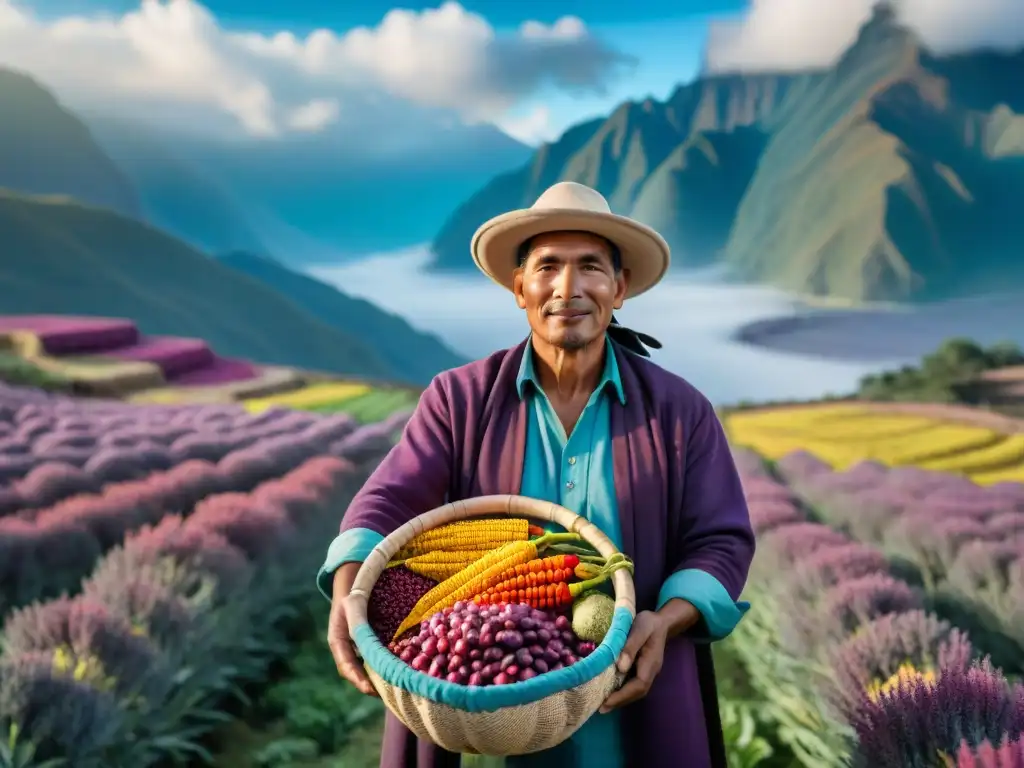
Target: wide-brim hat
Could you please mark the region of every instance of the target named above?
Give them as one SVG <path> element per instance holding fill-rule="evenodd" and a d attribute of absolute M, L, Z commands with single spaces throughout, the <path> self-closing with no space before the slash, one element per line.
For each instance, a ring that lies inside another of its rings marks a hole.
<path fill-rule="evenodd" d="M 626 298 L 638 296 L 653 287 L 664 277 L 670 262 L 670 249 L 664 238 L 653 229 L 632 219 L 612 213 L 606 199 L 594 189 L 575 182 L 560 182 L 547 189 L 530 208 L 511 211 L 486 221 L 476 232 L 471 242 L 471 251 L 474 262 L 489 278 L 511 291 L 513 287 L 513 274 L 518 265 L 519 250 L 526 241 L 540 234 L 562 231 L 583 231 L 603 237 L 616 245 L 621 253 L 623 268 L 629 270 L 630 278 Z"/>

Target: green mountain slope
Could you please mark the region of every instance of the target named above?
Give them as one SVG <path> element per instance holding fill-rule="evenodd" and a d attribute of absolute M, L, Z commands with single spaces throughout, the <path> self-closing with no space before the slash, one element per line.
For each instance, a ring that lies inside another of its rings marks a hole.
<path fill-rule="evenodd" d="M 175 151 L 173 143 L 162 141 L 142 127 L 106 117 L 89 116 L 88 123 L 93 134 L 105 152 L 132 181 L 139 194 L 145 219 L 162 230 L 187 241 L 209 252 L 232 249 L 263 251 L 264 246 L 250 221 L 250 216 L 237 201 L 229 188 L 207 169 L 182 157 Z"/>
<path fill-rule="evenodd" d="M 0 187 L 41 195 L 58 194 L 69 195 L 88 204 L 112 209 L 130 216 L 139 216 L 140 207 L 135 190 L 119 169 L 96 143 L 88 128 L 33 79 L 21 73 L 0 68 Z"/>
<path fill-rule="evenodd" d="M 472 270 L 467 248 L 474 230 L 487 219 L 504 211 L 530 206 L 544 189 L 557 181 L 572 180 L 594 187 L 604 195 L 615 212 L 633 216 L 646 223 L 663 227 L 679 263 L 703 264 L 724 245 L 727 235 L 722 222 L 731 218 L 756 165 L 764 134 L 784 115 L 790 104 L 818 80 L 817 73 L 799 75 L 726 75 L 705 78 L 678 88 L 666 102 L 649 100 L 621 104 L 609 118 L 591 121 L 569 129 L 559 140 L 540 149 L 528 165 L 493 180 L 454 211 L 432 244 L 435 270 Z M 689 219 L 709 223 L 697 234 L 683 224 Z"/>
<path fill-rule="evenodd" d="M 757 171 L 738 209 L 725 257 L 744 276 L 803 293 L 857 301 L 872 300 L 934 299 L 999 288 L 1024 276 L 1018 253 L 1024 237 L 1019 202 L 1024 191 L 1024 159 L 1019 112 L 1024 110 L 1024 92 L 1008 73 L 1024 78 L 1024 53 L 1011 56 L 980 54 L 938 59 L 923 49 L 912 33 L 897 24 L 891 11 L 881 6 L 850 49 L 816 88 L 808 92 L 767 143 Z"/>
<path fill-rule="evenodd" d="M 652 226 L 666 238 L 676 254 L 682 254 L 687 266 L 701 266 L 714 262 L 728 237 L 736 210 L 753 174 L 768 136 L 758 128 L 748 126 L 729 131 L 708 131 L 696 133 L 676 147 L 646 180 L 631 212 L 632 216 Z"/>
<path fill-rule="evenodd" d="M 232 252 L 219 258 L 220 262 L 278 291 L 324 324 L 342 331 L 358 330 L 360 339 L 374 348 L 380 357 L 395 370 L 402 370 L 408 380 L 427 381 L 441 370 L 459 366 L 467 362 L 432 334 L 417 331 L 402 318 L 384 311 L 368 301 L 346 295 L 332 286 L 304 274 L 298 273 L 271 259 L 243 252 Z"/>
<path fill-rule="evenodd" d="M 320 322 L 295 303 L 269 287 L 203 255 L 182 242 L 147 225 L 105 209 L 92 208 L 64 199 L 44 199 L 0 193 L 0 230 L 3 234 L 3 257 L 0 261 L 0 314 L 85 314 L 132 318 L 144 333 L 204 338 L 220 354 L 263 362 L 371 377 L 412 381 L 403 369 L 389 364 L 353 330 L 348 333 Z M 375 318 L 370 314 L 364 323 L 371 327 Z"/>

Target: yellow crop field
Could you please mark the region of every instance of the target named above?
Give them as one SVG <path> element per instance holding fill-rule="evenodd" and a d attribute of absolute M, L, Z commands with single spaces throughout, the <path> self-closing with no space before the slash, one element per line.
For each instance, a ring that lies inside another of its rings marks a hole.
<path fill-rule="evenodd" d="M 371 391 L 371 387 L 363 383 L 345 382 L 321 382 L 294 391 L 271 396 L 244 400 L 243 404 L 249 412 L 258 413 L 273 407 L 291 408 L 299 410 L 320 408 L 363 395 Z"/>
<path fill-rule="evenodd" d="M 874 410 L 867 406 L 843 404 L 826 405 L 737 412 L 726 416 L 725 423 L 730 439 L 734 444 L 751 448 L 773 461 L 797 450 L 806 450 L 839 469 L 844 469 L 860 461 L 873 460 L 892 466 L 912 465 L 934 470 L 967 475 L 980 484 L 1010 481 L 1024 482 L 1024 435 L 1008 435 L 979 426 L 932 417 Z"/>

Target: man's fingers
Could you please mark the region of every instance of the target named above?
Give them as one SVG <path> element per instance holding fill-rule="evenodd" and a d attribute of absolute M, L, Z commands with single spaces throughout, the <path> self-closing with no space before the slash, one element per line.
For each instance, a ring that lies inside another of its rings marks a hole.
<path fill-rule="evenodd" d="M 627 682 L 619 689 L 611 694 L 604 702 L 599 710 L 602 715 L 612 710 L 631 703 L 643 697 L 649 686 L 638 678 L 633 678 Z"/>
<path fill-rule="evenodd" d="M 617 665 L 618 671 L 622 674 L 626 674 L 632 667 L 635 659 L 650 636 L 650 629 L 644 625 L 640 625 L 634 624 L 633 628 L 628 636 L 622 652 L 617 661 Z"/>
<path fill-rule="evenodd" d="M 660 671 L 662 663 L 662 659 L 658 654 L 646 653 L 642 650 L 638 657 L 635 665 L 636 677 L 635 679 L 640 681 L 648 688 L 650 687 Z"/>
<path fill-rule="evenodd" d="M 339 675 L 348 681 L 364 694 L 371 695 L 377 695 L 369 679 L 357 654 L 355 646 L 348 634 L 347 626 L 342 613 L 332 615 L 329 627 L 328 644 L 335 662 Z"/>
<path fill-rule="evenodd" d="M 377 695 L 375 690 L 367 675 L 351 641 L 347 638 L 341 639 L 334 636 L 329 643 L 334 657 L 339 674 L 363 693 L 369 695 Z"/>

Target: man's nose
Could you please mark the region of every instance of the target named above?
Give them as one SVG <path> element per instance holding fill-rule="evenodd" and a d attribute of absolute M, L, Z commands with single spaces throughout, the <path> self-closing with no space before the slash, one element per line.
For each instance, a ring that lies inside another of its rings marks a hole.
<path fill-rule="evenodd" d="M 579 284 L 579 277 L 578 270 L 571 265 L 565 265 L 560 270 L 554 284 L 554 297 L 563 300 L 569 300 L 580 297 Z"/>

